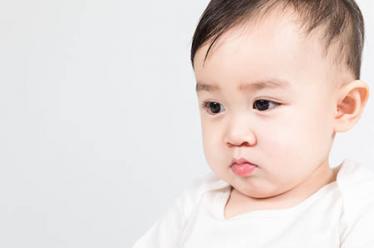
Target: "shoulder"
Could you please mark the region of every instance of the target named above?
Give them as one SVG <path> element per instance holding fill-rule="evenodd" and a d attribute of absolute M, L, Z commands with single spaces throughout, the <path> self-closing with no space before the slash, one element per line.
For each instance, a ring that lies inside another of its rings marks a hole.
<path fill-rule="evenodd" d="M 228 183 L 220 179 L 219 179 L 214 173 L 210 172 L 195 178 L 188 186 L 178 197 L 175 203 L 184 209 L 184 217 L 187 219 L 194 209 L 205 196 L 212 194 L 218 190 L 228 187 L 229 185 Z"/>
<path fill-rule="evenodd" d="M 351 160 L 345 160 L 342 165 L 338 174 L 337 179 L 337 183 L 342 196 L 343 204 L 345 212 L 345 216 L 347 219 L 351 219 L 361 213 L 363 209 L 374 204 L 374 170 L 368 166 Z"/>
<path fill-rule="evenodd" d="M 155 247 L 170 248 L 179 247 L 178 245 L 179 239 L 182 234 L 186 224 L 193 211 L 205 194 L 209 193 L 213 190 L 221 188 L 227 185 L 224 181 L 219 180 L 215 175 L 210 173 L 195 178 L 185 190 L 177 196 L 173 203 L 164 213 L 142 237 L 135 242 L 133 248 L 146 248 Z"/>
<path fill-rule="evenodd" d="M 344 206 L 350 208 L 350 210 L 355 212 L 359 210 L 369 204 L 374 204 L 374 170 L 368 166 L 351 160 L 345 160 L 341 166 L 340 170 L 337 177 L 337 183 L 342 196 Z"/>
<path fill-rule="evenodd" d="M 374 223 L 374 170 L 368 166 L 351 160 L 345 160 L 342 165 L 338 175 L 337 182 L 342 198 L 342 203 L 343 209 L 341 219 L 342 228 L 341 239 L 343 248 L 358 247 L 369 247 L 374 246 L 374 237 L 370 232 L 372 224 Z"/>

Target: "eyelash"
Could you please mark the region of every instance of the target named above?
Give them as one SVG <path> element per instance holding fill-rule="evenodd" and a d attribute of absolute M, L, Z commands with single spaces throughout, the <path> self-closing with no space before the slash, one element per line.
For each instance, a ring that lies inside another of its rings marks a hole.
<path fill-rule="evenodd" d="M 202 103 L 202 107 L 208 114 L 212 115 L 216 115 L 219 113 L 210 113 L 210 111 L 209 104 L 213 103 L 217 103 L 219 104 L 218 102 L 210 101 L 205 101 Z M 255 106 L 255 103 L 261 101 L 268 102 L 275 105 L 276 106 L 272 108 L 274 108 L 281 105 L 282 104 L 274 101 L 263 99 L 259 99 L 255 101 L 254 100 L 253 106 Z M 259 111 L 260 112 L 265 112 L 270 110 L 268 109 L 269 110 Z"/>

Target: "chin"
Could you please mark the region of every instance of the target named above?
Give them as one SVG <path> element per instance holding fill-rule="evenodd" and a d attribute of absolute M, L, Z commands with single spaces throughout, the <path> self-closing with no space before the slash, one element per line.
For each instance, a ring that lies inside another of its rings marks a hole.
<path fill-rule="evenodd" d="M 232 183 L 230 183 L 236 190 L 240 192 L 240 193 L 252 198 L 259 198 L 257 199 L 265 198 L 269 198 L 277 195 L 280 192 L 277 192 L 277 190 L 266 189 L 266 187 L 262 185 L 253 186 L 253 184 L 249 185 L 243 185 L 243 182 L 234 183 L 236 182 Z"/>

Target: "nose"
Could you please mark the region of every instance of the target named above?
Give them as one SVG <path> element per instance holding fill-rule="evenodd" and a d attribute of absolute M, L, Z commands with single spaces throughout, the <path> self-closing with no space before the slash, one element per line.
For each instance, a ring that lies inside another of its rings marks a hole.
<path fill-rule="evenodd" d="M 253 146 L 257 144 L 257 139 L 254 131 L 251 124 L 249 124 L 248 120 L 245 120 L 240 118 L 236 118 L 231 120 L 228 126 L 227 131 L 225 138 L 225 142 L 229 147 L 242 146 Z"/>

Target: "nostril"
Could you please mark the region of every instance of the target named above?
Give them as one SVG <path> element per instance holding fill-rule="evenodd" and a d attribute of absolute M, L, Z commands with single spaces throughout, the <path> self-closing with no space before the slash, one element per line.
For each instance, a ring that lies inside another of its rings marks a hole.
<path fill-rule="evenodd" d="M 242 147 L 242 146 L 247 147 L 245 146 L 249 147 L 255 145 L 253 144 L 255 143 L 251 144 L 247 141 L 243 141 L 245 142 L 238 143 L 234 143 L 234 144 L 230 142 L 227 142 L 227 143 L 229 147 L 233 147 L 237 146 Z"/>
<path fill-rule="evenodd" d="M 242 146 L 252 146 L 248 143 L 250 142 L 244 141 L 246 142 L 243 142 L 239 145 Z"/>

